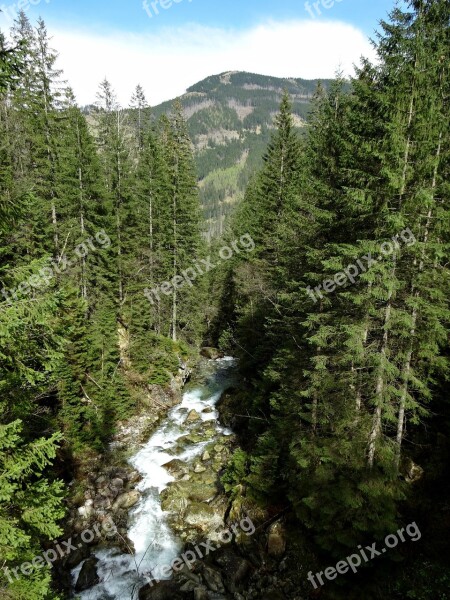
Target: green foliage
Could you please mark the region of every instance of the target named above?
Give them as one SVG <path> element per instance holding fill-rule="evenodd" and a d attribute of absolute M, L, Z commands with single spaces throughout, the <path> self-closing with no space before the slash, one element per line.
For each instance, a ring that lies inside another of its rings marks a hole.
<path fill-rule="evenodd" d="M 4 34 L 0 31 L 0 93 L 3 93 L 14 86 L 17 79 L 22 73 L 23 66 L 21 58 L 21 51 L 20 47 L 10 48 L 7 42 Z"/>
<path fill-rule="evenodd" d="M 414 572 L 407 571 L 408 579 L 402 578 L 396 585 L 396 592 L 409 600 L 448 600 L 449 596 L 450 582 L 450 572 L 449 568 L 441 564 L 433 563 L 427 560 L 415 567 Z"/>
<path fill-rule="evenodd" d="M 203 256 L 200 228 L 200 209 L 192 151 L 186 124 L 178 106 L 171 117 L 156 124 L 151 117 L 141 86 L 136 88 L 130 112 L 119 109 L 109 81 L 101 83 L 98 103 L 89 121 L 76 105 L 72 91 L 63 83 L 46 27 L 41 20 L 34 29 L 24 12 L 20 12 L 11 33 L 13 51 L 0 35 L 0 277 L 2 296 L 0 303 L 0 458 L 0 551 L 2 562 L 14 567 L 42 553 L 41 545 L 60 535 L 63 487 L 51 469 L 72 471 L 74 464 L 59 464 L 64 459 L 80 464 L 85 457 L 106 450 L 118 421 L 130 418 L 140 407 L 133 385 L 168 384 L 191 352 L 187 344 L 199 344 L 203 335 L 202 302 L 206 282 L 152 305 L 143 293 L 146 287 L 162 284 Z M 0 596 L 13 599 L 54 600 L 50 571 L 46 568 L 12 582 L 0 572 Z"/>
<path fill-rule="evenodd" d="M 187 346 L 183 343 L 178 342 L 174 342 L 166 337 L 153 333 L 147 333 L 141 338 L 136 338 L 134 343 L 139 346 L 139 352 L 132 355 L 134 369 L 144 377 L 147 383 L 165 386 L 171 381 L 172 376 L 176 375 L 180 367 L 180 360 L 186 360 L 189 354 Z"/>
<path fill-rule="evenodd" d="M 64 484 L 59 481 L 50 481 L 43 475 L 44 469 L 54 461 L 58 445 L 62 438 L 60 434 L 55 434 L 48 438 L 41 438 L 27 444 L 23 442 L 23 424 L 19 419 L 6 425 L 0 425 L 0 466 L 1 470 L 0 485 L 0 560 L 10 568 L 32 559 L 38 553 L 39 541 L 43 538 L 51 540 L 60 535 L 62 531 L 58 524 L 65 512 L 62 502 Z M 18 579 L 10 586 L 7 572 L 3 570 L 0 576 L 0 586 L 2 597 L 21 600 L 27 592 L 32 600 L 44 600 L 49 598 L 49 586 L 50 580 L 48 569 L 35 570 L 29 580 L 21 572 Z"/>
<path fill-rule="evenodd" d="M 238 486 L 245 482 L 248 473 L 249 465 L 249 458 L 246 452 L 241 449 L 236 449 L 227 465 L 225 473 L 222 475 L 221 480 L 227 493 L 234 495 L 238 493 Z"/>
<path fill-rule="evenodd" d="M 423 421 L 438 409 L 436 386 L 448 381 L 449 274 L 447 257 L 450 229 L 448 174 L 449 159 L 448 40 L 449 6 L 447 1 L 411 2 L 407 10 L 395 9 L 378 38 L 379 64 L 364 61 L 351 87 L 340 76 L 326 89 L 318 85 L 306 138 L 297 137 L 288 93 L 284 97 L 262 168 L 247 189 L 243 203 L 235 212 L 231 238 L 250 232 L 257 246 L 250 258 L 234 260 L 222 278 L 224 294 L 217 317 L 224 327 L 215 327 L 216 336 L 238 356 L 248 386 L 242 412 L 249 416 L 240 433 L 249 456 L 249 472 L 242 476 L 255 496 L 277 505 L 281 496 L 289 500 L 300 522 L 309 529 L 320 547 L 337 556 L 367 539 L 380 539 L 396 530 L 401 508 L 412 490 L 404 484 L 400 461 L 414 453 L 413 439 L 424 431 Z M 371 255 L 377 263 L 360 269 L 357 277 L 325 293 L 325 282 L 332 284 L 335 275 Z M 392 242 L 392 253 L 378 259 L 383 243 Z"/>

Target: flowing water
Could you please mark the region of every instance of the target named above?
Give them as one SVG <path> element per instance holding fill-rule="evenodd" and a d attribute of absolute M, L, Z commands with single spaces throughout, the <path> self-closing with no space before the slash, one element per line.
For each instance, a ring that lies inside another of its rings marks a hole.
<path fill-rule="evenodd" d="M 162 465 L 174 459 L 178 459 L 188 463 L 201 454 L 206 445 L 215 439 L 214 437 L 202 442 L 184 445 L 181 451 L 179 440 L 190 432 L 198 423 L 187 423 L 186 418 L 189 412 L 194 409 L 200 414 L 202 421 L 211 421 L 216 432 L 214 436 L 231 435 L 231 431 L 219 425 L 215 405 L 225 390 L 233 382 L 234 370 L 234 360 L 228 357 L 214 361 L 208 361 L 206 377 L 204 383 L 189 388 L 183 395 L 182 402 L 171 410 L 150 438 L 135 455 L 130 458 L 129 462 L 143 477 L 137 488 L 142 494 L 140 502 L 130 511 L 128 537 L 134 543 L 135 555 L 124 554 L 116 548 L 107 548 L 98 550 L 95 555 L 99 561 L 97 567 L 100 583 L 94 587 L 74 595 L 82 600 L 137 600 L 139 590 L 151 578 L 150 573 L 154 571 L 159 572 L 158 568 L 168 564 L 179 555 L 182 544 L 169 526 L 167 515 L 161 508 L 160 494 L 174 478 Z M 83 563 L 71 572 L 75 584 Z"/>

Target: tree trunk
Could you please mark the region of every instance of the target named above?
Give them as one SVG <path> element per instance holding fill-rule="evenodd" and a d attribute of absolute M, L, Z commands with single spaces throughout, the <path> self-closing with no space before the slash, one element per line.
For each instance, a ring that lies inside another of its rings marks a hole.
<path fill-rule="evenodd" d="M 384 364 L 387 357 L 387 353 L 389 337 L 388 330 L 392 309 L 392 299 L 393 293 L 392 290 L 389 294 L 385 312 L 383 341 L 381 351 L 381 364 L 376 387 L 376 405 L 371 432 L 369 438 L 368 462 L 369 468 L 373 468 L 376 448 L 376 442 L 381 433 L 382 427 L 382 411 L 383 395 L 385 390 L 384 369 Z M 401 208 L 406 188 L 407 171 L 408 167 L 411 144 L 411 136 L 409 131 L 413 120 L 415 97 L 415 81 L 413 81 L 410 104 L 409 105 L 407 127 L 408 135 L 405 147 L 403 171 L 402 172 L 402 182 L 399 197 L 399 209 Z M 396 266 L 396 254 L 393 255 L 394 265 L 391 278 L 395 278 Z M 418 60 L 416 56 L 415 65 L 416 70 L 418 66 Z"/>
<path fill-rule="evenodd" d="M 384 326 L 384 330 L 382 347 L 380 352 L 381 356 L 381 363 L 376 388 L 376 405 L 371 432 L 369 438 L 368 463 L 369 467 L 373 468 L 376 448 L 376 443 L 378 438 L 381 433 L 382 423 L 382 411 L 383 395 L 385 387 L 384 373 L 389 337 L 388 328 L 390 321 L 392 307 L 391 303 L 392 297 L 392 292 L 390 292 L 385 313 Z"/>
<path fill-rule="evenodd" d="M 395 457 L 397 472 L 399 468 L 401 457 L 401 448 L 403 440 L 404 431 L 406 420 L 406 406 L 413 353 L 413 343 L 416 330 L 417 316 L 418 318 L 417 310 L 414 306 L 412 314 L 412 326 L 411 326 L 409 347 L 402 371 L 402 389 L 399 407 L 396 442 L 396 457 Z M 437 177 L 442 145 L 442 132 L 441 131 L 436 155 L 436 163 L 433 176 L 432 189 L 434 194 L 437 183 Z M 429 230 L 431 223 L 433 213 L 430 207 L 427 217 L 423 240 L 425 245 L 429 237 Z M 424 264 L 424 252 L 419 266 L 419 273 L 423 272 Z M 421 294 L 417 291 L 414 297 L 418 300 Z M 414 285 L 411 291 L 414 292 Z"/>
<path fill-rule="evenodd" d="M 178 249 L 177 232 L 177 198 L 176 193 L 174 193 L 173 200 L 173 267 L 173 275 L 175 279 L 177 272 L 177 253 Z M 172 316 L 172 339 L 175 343 L 177 340 L 177 290 L 176 286 L 173 286 Z"/>

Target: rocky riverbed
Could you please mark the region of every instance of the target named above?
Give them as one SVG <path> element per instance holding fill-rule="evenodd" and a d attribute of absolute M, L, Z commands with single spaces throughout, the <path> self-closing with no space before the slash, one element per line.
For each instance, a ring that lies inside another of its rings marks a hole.
<path fill-rule="evenodd" d="M 73 500 L 71 528 L 77 549 L 58 566 L 68 597 L 84 600 L 159 600 L 183 598 L 197 600 L 256 599 L 277 600 L 281 597 L 302 600 L 287 565 L 285 516 L 282 511 L 262 509 L 245 497 L 245 490 L 230 499 L 223 489 L 221 476 L 236 446 L 234 433 L 219 423 L 218 400 L 222 398 L 224 421 L 230 422 L 227 397 L 223 392 L 236 384 L 232 359 L 203 360 L 194 382 L 187 387 L 180 400 L 173 394 L 159 398 L 158 404 L 165 408 L 158 414 L 137 416 L 121 426 L 112 443 L 107 465 L 104 460 L 91 464 L 84 488 Z M 195 550 L 202 542 L 209 551 L 161 577 L 161 568 L 177 558 Z M 96 527 L 101 534 L 87 544 L 82 541 L 83 532 Z M 244 532 L 235 527 L 245 518 L 250 519 L 253 530 Z M 107 525 L 112 522 L 118 531 L 112 536 Z M 224 543 L 225 531 L 232 532 Z"/>

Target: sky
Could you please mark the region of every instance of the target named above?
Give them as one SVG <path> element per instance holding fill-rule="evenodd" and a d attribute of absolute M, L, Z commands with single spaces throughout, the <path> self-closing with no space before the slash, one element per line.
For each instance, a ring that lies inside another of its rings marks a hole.
<path fill-rule="evenodd" d="M 106 77 L 112 83 L 121 106 L 127 106 L 132 93 L 138 82 L 142 85 L 150 104 L 155 105 L 184 93 L 186 88 L 209 76 L 227 71 L 246 71 L 279 77 L 330 78 L 339 69 L 349 76 L 362 55 L 375 59 L 375 54 L 369 40 L 393 7 L 395 0 L 285 0 L 0 0 L 0 28 L 7 31 L 20 5 L 34 24 L 40 15 L 46 23 L 52 38 L 52 45 L 59 53 L 59 63 L 81 106 L 94 102 L 99 83 Z"/>

